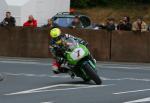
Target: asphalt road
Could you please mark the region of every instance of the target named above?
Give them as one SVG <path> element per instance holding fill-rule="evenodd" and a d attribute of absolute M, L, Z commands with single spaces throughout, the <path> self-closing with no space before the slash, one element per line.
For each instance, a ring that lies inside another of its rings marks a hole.
<path fill-rule="evenodd" d="M 150 64 L 123 63 L 117 63 L 105 62 L 97 63 L 98 73 L 100 77 L 104 80 L 102 85 L 96 85 L 92 82 L 86 84 L 79 78 L 71 79 L 68 74 L 63 74 L 55 75 L 51 72 L 50 61 L 49 59 L 37 59 L 7 58 L 0 58 L 0 73 L 4 77 L 4 81 L 0 81 L 0 103 L 150 103 Z"/>

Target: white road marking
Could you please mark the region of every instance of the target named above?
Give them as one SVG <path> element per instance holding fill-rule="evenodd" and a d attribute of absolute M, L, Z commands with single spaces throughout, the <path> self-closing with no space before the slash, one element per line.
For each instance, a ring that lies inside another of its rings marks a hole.
<path fill-rule="evenodd" d="M 112 79 L 114 78 L 109 78 L 101 77 L 102 80 L 106 80 L 115 81 L 119 81 L 128 80 L 137 81 L 150 82 L 150 79 L 145 78 L 141 79 L 135 78 L 116 78 Z"/>
<path fill-rule="evenodd" d="M 98 65 L 98 67 L 103 68 L 115 69 L 119 69 L 130 70 L 143 70 L 150 71 L 150 66 L 146 66 L 148 67 L 144 66 L 139 67 L 141 66 L 135 67 L 130 67 L 133 65 L 129 66 L 104 66 Z"/>
<path fill-rule="evenodd" d="M 2 73 L 7 75 L 14 76 L 20 76 L 33 77 L 44 77 L 57 78 L 70 78 L 70 76 L 68 75 L 51 75 L 51 76 L 47 74 L 34 74 L 20 73 L 12 73 L 4 72 Z M 121 81 L 125 80 L 138 81 L 146 82 L 150 82 L 150 79 L 146 78 L 138 79 L 140 78 L 113 78 L 115 79 L 111 78 L 101 77 L 102 80 L 111 81 Z M 78 78 L 77 76 L 76 78 Z"/>
<path fill-rule="evenodd" d="M 39 60 L 34 58 L 34 60 L 33 59 L 27 59 L 27 58 L 0 58 L 0 61 L 26 61 L 26 62 L 33 62 L 33 61 L 38 61 Z M 39 59 L 40 60 L 40 59 Z"/>
<path fill-rule="evenodd" d="M 40 102 L 43 103 L 55 103 L 53 102 Z"/>
<path fill-rule="evenodd" d="M 53 92 L 58 91 L 75 90 L 80 89 L 94 88 L 101 87 L 112 86 L 115 84 L 101 85 L 85 85 L 71 84 L 57 84 L 59 85 L 55 85 L 43 87 L 34 89 L 27 90 L 19 92 L 4 94 L 5 95 L 17 95 L 26 94 L 37 93 L 48 92 L 52 91 L 50 92 L 55 91 Z M 68 87 L 70 88 L 55 89 L 51 89 L 53 88 L 56 88 L 57 87 Z M 46 90 L 46 89 L 50 89 L 51 90 Z M 75 87 L 71 87 L 69 86 L 73 86 Z"/>
<path fill-rule="evenodd" d="M 125 102 L 123 103 L 141 103 L 146 102 L 150 102 L 150 97 L 146 98 L 136 100 Z"/>
<path fill-rule="evenodd" d="M 40 65 L 47 66 L 51 66 L 51 64 L 49 63 L 45 63 L 37 62 L 33 62 L 29 61 L 31 62 L 27 61 L 0 61 L 0 63 L 13 64 L 22 64 L 35 65 Z"/>
<path fill-rule="evenodd" d="M 140 90 L 128 91 L 122 92 L 112 93 L 116 95 L 127 94 L 132 93 L 143 92 L 150 91 L 150 89 L 142 89 L 144 90 Z"/>
<path fill-rule="evenodd" d="M 12 76 L 20 76 L 33 77 L 44 77 L 57 78 L 70 78 L 70 76 L 68 75 L 50 75 L 52 76 L 45 74 L 33 74 L 19 73 L 11 73 L 3 72 L 3 74 L 4 74 Z M 76 76 L 76 78 L 77 78 L 77 77 Z"/>
<path fill-rule="evenodd" d="M 100 63 L 102 64 L 98 63 L 97 66 L 98 67 L 103 68 L 118 69 L 133 70 L 145 70 L 150 71 L 150 65 L 140 66 L 141 65 L 131 64 L 124 64 L 126 65 L 122 64 L 110 64 Z M 0 58 L 0 63 L 13 64 L 21 64 L 36 65 L 51 66 L 51 64 L 49 63 L 42 63 L 39 61 L 35 60 L 31 60 L 17 59 L 18 58 L 14 59 L 4 59 Z M 122 66 L 123 65 L 125 66 Z"/>
<path fill-rule="evenodd" d="M 55 103 L 51 101 L 52 102 L 40 102 L 43 103 Z"/>

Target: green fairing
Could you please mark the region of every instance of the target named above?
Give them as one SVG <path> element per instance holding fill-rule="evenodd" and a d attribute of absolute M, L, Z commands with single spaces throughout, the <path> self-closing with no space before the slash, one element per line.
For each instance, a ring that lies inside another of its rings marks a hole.
<path fill-rule="evenodd" d="M 66 56 L 69 63 L 69 64 L 74 65 L 76 65 L 78 62 L 79 61 L 83 58 L 77 60 L 73 60 L 73 58 L 71 56 L 72 52 L 77 48 L 82 48 L 84 52 L 84 53 L 83 57 L 88 56 L 90 53 L 88 49 L 86 48 L 88 47 L 83 46 L 85 45 L 79 44 L 79 45 L 74 47 L 74 48 L 71 52 L 67 52 Z"/>
<path fill-rule="evenodd" d="M 91 79 L 84 70 L 83 64 L 86 63 L 91 64 L 89 65 L 93 67 L 91 68 L 95 70 L 96 69 L 95 66 L 95 62 L 93 65 L 93 62 L 89 59 L 88 58 L 90 54 L 89 50 L 88 49 L 85 45 L 81 44 L 76 45 L 72 46 L 70 45 L 70 46 L 68 50 L 67 50 L 65 54 L 67 61 L 70 65 L 72 65 L 76 66 L 77 65 L 81 67 L 77 68 L 79 67 L 72 69 L 74 73 L 75 73 L 77 77 L 80 77 L 86 81 L 87 80 L 91 80 Z M 74 40 L 69 39 L 71 40 L 68 39 L 68 46 L 69 44 L 69 43 L 73 43 L 76 44 L 72 41 Z M 87 57 L 87 60 L 83 61 L 81 60 L 84 59 Z"/>

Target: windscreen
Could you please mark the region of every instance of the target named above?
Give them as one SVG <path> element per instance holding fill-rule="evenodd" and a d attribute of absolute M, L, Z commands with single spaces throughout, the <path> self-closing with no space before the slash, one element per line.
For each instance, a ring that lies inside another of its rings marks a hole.
<path fill-rule="evenodd" d="M 68 38 L 63 40 L 65 46 L 70 50 L 74 49 L 78 44 L 78 42 L 72 38 Z"/>
<path fill-rule="evenodd" d="M 72 25 L 73 17 L 61 17 L 57 18 L 54 22 L 56 24 L 61 27 L 68 27 Z"/>

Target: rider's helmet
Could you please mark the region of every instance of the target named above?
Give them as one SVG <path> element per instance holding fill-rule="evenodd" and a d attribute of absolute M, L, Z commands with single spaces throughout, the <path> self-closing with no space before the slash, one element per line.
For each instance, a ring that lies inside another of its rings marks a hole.
<path fill-rule="evenodd" d="M 61 42 L 61 30 L 58 28 L 54 28 L 50 30 L 50 36 L 56 43 L 57 44 L 61 44 L 62 40 Z"/>

